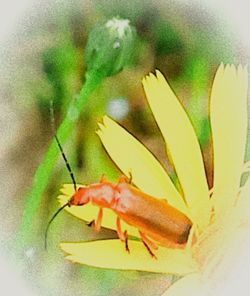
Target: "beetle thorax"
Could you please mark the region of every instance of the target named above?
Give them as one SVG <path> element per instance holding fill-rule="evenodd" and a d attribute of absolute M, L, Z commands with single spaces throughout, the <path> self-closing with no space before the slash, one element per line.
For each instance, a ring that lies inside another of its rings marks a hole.
<path fill-rule="evenodd" d="M 94 184 L 89 187 L 89 193 L 90 199 L 92 203 L 93 204 L 100 207 L 105 207 L 112 208 L 112 206 L 115 202 L 115 187 L 112 183 L 106 182 L 104 183 L 98 184 Z"/>

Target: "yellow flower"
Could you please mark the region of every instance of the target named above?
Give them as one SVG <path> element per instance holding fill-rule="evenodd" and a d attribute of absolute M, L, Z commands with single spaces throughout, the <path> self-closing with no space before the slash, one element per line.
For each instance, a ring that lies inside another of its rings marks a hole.
<path fill-rule="evenodd" d="M 134 184 L 142 191 L 160 199 L 166 199 L 168 203 L 187 215 L 192 221 L 194 226 L 185 249 L 180 249 L 159 247 L 156 252 L 157 260 L 151 258 L 140 240 L 129 240 L 130 254 L 125 251 L 124 246 L 118 239 L 113 239 L 76 243 L 62 243 L 61 248 L 68 254 L 66 258 L 74 262 L 105 268 L 148 271 L 182 275 L 186 275 L 169 289 L 164 295 L 191 295 L 195 295 L 195 288 L 199 292 L 203 284 L 205 276 L 213 274 L 214 268 L 221 259 L 227 248 L 234 240 L 235 234 L 247 217 L 246 211 L 250 203 L 247 194 L 250 188 L 250 180 L 240 190 L 240 181 L 243 169 L 247 127 L 247 69 L 230 65 L 221 65 L 218 69 L 214 79 L 211 95 L 210 112 L 213 145 L 214 165 L 214 182 L 211 198 L 207 183 L 203 160 L 199 144 L 191 122 L 178 99 L 161 73 L 156 70 L 156 76 L 150 73 L 143 81 L 143 86 L 151 109 L 170 153 L 183 193 L 179 193 L 171 181 L 167 173 L 150 151 L 129 133 L 106 115 L 97 133 L 110 156 L 120 169 L 127 176 L 132 173 Z M 90 221 L 96 218 L 99 209 L 89 204 L 83 207 L 75 206 L 65 209 L 70 213 L 86 221 Z M 112 211 L 105 209 L 102 226 L 112 229 L 116 229 L 116 216 Z M 70 199 L 74 191 L 72 185 L 64 185 L 62 191 L 63 195 L 59 197 L 61 205 Z M 135 237 L 139 237 L 137 229 L 123 223 L 122 228 L 127 229 L 129 234 Z M 196 241 L 192 243 L 192 235 L 195 231 Z"/>

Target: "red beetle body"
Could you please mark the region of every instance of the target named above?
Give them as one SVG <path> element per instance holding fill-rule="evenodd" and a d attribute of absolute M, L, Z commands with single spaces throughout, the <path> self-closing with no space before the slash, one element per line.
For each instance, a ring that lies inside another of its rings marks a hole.
<path fill-rule="evenodd" d="M 102 213 L 102 208 L 108 208 L 113 210 L 117 215 L 117 232 L 120 239 L 126 242 L 126 248 L 128 251 L 127 240 L 127 233 L 121 231 L 120 220 L 121 219 L 131 226 L 138 228 L 141 237 L 144 244 L 152 255 L 153 254 L 149 247 L 156 249 L 158 247 L 154 244 L 165 246 L 172 246 L 181 247 L 187 243 L 188 238 L 192 223 L 184 214 L 171 206 L 164 200 L 157 199 L 149 195 L 142 192 L 128 182 L 124 176 L 122 176 L 117 184 L 114 184 L 103 179 L 100 183 L 92 184 L 85 187 L 80 187 L 72 197 L 69 202 L 69 204 L 79 206 L 84 205 L 90 202 L 100 208 L 98 216 L 94 223 L 96 229 L 99 230 L 101 225 Z"/>

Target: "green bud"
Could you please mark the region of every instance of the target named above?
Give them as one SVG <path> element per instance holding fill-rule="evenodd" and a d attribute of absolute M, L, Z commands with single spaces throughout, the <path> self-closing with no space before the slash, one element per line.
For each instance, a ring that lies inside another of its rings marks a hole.
<path fill-rule="evenodd" d="M 87 43 L 86 48 L 86 56 L 87 72 L 93 72 L 91 71 L 97 72 L 99 76 L 105 77 L 110 76 L 116 74 L 122 70 L 123 68 L 132 63 L 134 55 L 135 48 L 136 32 L 134 27 L 130 25 L 130 21 L 126 19 L 113 18 L 104 24 L 98 25 L 90 32 Z"/>

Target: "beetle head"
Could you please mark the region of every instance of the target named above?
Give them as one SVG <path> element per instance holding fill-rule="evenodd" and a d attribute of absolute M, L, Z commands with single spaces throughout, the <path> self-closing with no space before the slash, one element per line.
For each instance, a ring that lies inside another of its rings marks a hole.
<path fill-rule="evenodd" d="M 74 193 L 69 201 L 70 206 L 71 205 L 74 205 L 79 206 L 87 204 L 90 200 L 89 193 L 89 191 L 87 187 L 79 187 L 75 193 Z"/>

